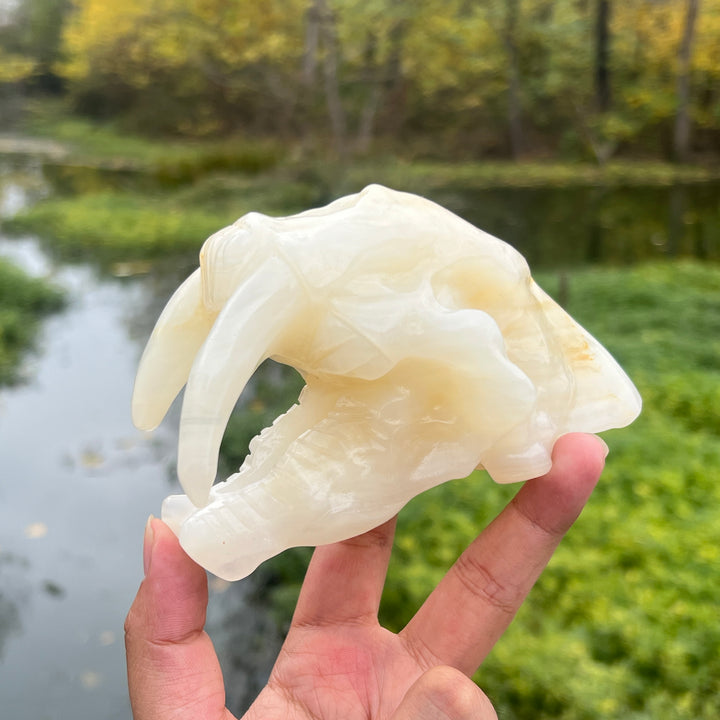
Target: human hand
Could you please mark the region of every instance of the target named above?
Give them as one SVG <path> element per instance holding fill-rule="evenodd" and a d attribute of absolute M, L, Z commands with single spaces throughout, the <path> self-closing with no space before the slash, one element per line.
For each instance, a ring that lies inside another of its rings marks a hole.
<path fill-rule="evenodd" d="M 559 438 L 554 449 L 552 470 L 544 477 L 528 481 L 500 515 L 468 547 L 406 627 L 397 635 L 379 626 L 377 614 L 394 537 L 394 520 L 356 538 L 317 548 L 308 569 L 291 626 L 267 685 L 243 718 L 247 720 L 361 720 L 491 720 L 497 717 L 489 700 L 470 679 L 509 624 L 560 541 L 583 508 L 602 470 L 607 448 L 594 436 L 574 434 Z M 208 593 L 206 573 L 183 552 L 171 531 L 160 520 L 152 519 L 146 532 L 144 555 L 146 574 L 125 623 L 130 697 L 135 720 L 230 720 L 219 662 L 204 627 Z"/>

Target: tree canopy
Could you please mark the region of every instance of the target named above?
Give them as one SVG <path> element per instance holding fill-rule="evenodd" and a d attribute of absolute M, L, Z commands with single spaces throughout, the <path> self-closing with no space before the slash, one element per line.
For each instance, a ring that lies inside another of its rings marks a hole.
<path fill-rule="evenodd" d="M 398 142 L 425 140 L 428 149 L 442 147 L 445 152 L 496 156 L 558 154 L 593 157 L 602 162 L 617 151 L 671 156 L 674 127 L 683 113 L 687 119 L 688 143 L 695 153 L 720 150 L 720 0 L 415 0 L 265 0 L 128 0 L 122 3 L 83 0 L 24 0 L 0 32 L 0 51 L 13 57 L 0 82 L 51 70 L 62 80 L 77 109 L 100 116 L 117 116 L 148 131 L 201 135 L 238 131 L 275 133 L 308 139 L 331 137 L 340 152 L 365 151 L 373 139 L 383 138 Z"/>

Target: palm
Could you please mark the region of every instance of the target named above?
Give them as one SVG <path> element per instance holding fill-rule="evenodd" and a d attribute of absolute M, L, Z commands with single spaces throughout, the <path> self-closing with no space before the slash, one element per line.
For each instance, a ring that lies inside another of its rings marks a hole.
<path fill-rule="evenodd" d="M 408 651 L 400 638 L 377 625 L 357 625 L 348 627 L 299 630 L 282 651 L 268 685 L 247 714 L 247 720 L 273 717 L 273 710 L 289 705 L 289 712 L 280 714 L 284 718 L 322 718 L 341 717 L 347 720 L 390 717 L 409 688 L 428 667 L 423 667 Z"/>
<path fill-rule="evenodd" d="M 246 714 L 245 720 L 331 720 L 408 720 L 427 716 L 422 709 L 437 690 L 443 707 L 449 702 L 455 710 L 437 717 L 488 718 L 495 716 L 485 696 L 468 680 L 506 628 L 564 534 L 580 512 L 600 474 L 604 453 L 600 443 L 586 435 L 569 435 L 557 442 L 553 468 L 545 477 L 527 482 L 512 502 L 466 550 L 403 631 L 397 636 L 378 625 L 377 613 L 392 546 L 394 520 L 352 540 L 318 548 L 309 567 L 290 630 L 266 687 Z M 155 520 L 150 567 L 126 623 L 130 690 L 135 720 L 225 718 L 223 677 L 208 636 L 202 631 L 207 600 L 206 574 L 181 551 L 169 528 Z"/>

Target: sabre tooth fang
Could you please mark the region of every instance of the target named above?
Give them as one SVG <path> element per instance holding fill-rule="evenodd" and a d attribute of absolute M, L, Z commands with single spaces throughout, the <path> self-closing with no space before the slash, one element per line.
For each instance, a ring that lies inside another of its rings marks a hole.
<path fill-rule="evenodd" d="M 180 423 L 178 454 L 178 476 L 183 489 L 195 505 L 200 507 L 205 504 L 216 474 L 220 444 L 230 415 L 239 396 L 258 365 L 281 347 L 283 335 L 302 305 L 298 302 L 299 286 L 291 270 L 278 258 L 270 258 L 234 292 L 217 318 L 191 369 L 185 392 Z"/>
<path fill-rule="evenodd" d="M 177 289 L 167 304 L 156 324 L 141 359 L 134 386 L 132 401 L 132 419 L 137 428 L 150 431 L 159 425 L 171 404 L 187 381 L 194 358 L 205 339 L 217 314 L 206 310 L 202 302 L 201 276 L 198 269 Z"/>

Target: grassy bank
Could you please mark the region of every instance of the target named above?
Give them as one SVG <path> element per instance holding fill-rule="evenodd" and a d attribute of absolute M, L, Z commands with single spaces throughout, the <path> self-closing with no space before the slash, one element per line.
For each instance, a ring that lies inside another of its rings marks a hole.
<path fill-rule="evenodd" d="M 229 170 L 255 173 L 265 171 L 276 165 L 282 157 L 282 147 L 272 140 L 250 142 L 242 137 L 219 140 L 183 140 L 167 138 L 153 138 L 131 134 L 118 128 L 114 123 L 93 122 L 67 112 L 63 103 L 44 100 L 29 103 L 22 131 L 32 137 L 50 140 L 64 147 L 62 163 L 90 168 L 142 171 L 170 181 L 188 181 L 210 171 Z"/>
<path fill-rule="evenodd" d="M 361 189 L 367 181 L 383 181 L 390 186 L 424 194 L 520 249 L 534 268 L 604 262 L 627 264 L 671 254 L 720 259 L 719 218 L 716 184 L 605 186 L 494 187 L 487 189 L 446 176 L 423 175 L 426 166 L 417 166 L 395 182 L 369 174 L 364 180 L 356 167 L 342 180 L 309 168 L 296 172 L 286 168 L 259 175 L 225 172 L 208 174 L 191 183 L 167 186 L 144 175 L 136 176 L 65 167 L 55 178 L 55 185 L 65 191 L 29 207 L 3 223 L 5 232 L 36 234 L 45 239 L 52 251 L 65 256 L 112 262 L 150 259 L 175 253 L 197 252 L 206 237 L 251 210 L 281 216 L 326 203 L 340 195 Z"/>
<path fill-rule="evenodd" d="M 385 159 L 367 159 L 351 169 L 347 175 L 355 186 L 377 181 L 398 188 L 409 186 L 417 188 L 416 192 L 431 192 L 436 189 L 458 187 L 464 189 L 574 187 L 585 185 L 610 187 L 625 186 L 663 186 L 678 183 L 708 182 L 720 178 L 720 169 L 711 167 L 673 165 L 669 163 L 640 161 L 613 161 L 601 166 L 590 163 L 567 163 L 532 161 L 526 162 L 500 162 L 496 161 L 455 163 L 427 162 L 422 160 L 395 158 L 389 161 Z"/>
<path fill-rule="evenodd" d="M 490 193 L 508 188 L 520 191 L 525 188 L 578 193 L 583 188 L 596 188 L 595 196 L 623 193 L 625 188 L 667 188 L 676 183 L 701 183 L 720 178 L 720 168 L 641 162 L 616 162 L 605 165 L 544 163 L 452 162 L 425 161 L 406 148 L 404 156 L 378 152 L 343 166 L 330 156 L 270 141 L 242 138 L 188 142 L 131 136 L 110 125 L 93 124 L 44 104 L 30 114 L 26 126 L 33 136 L 61 143 L 67 151 L 62 161 L 54 160 L 45 168 L 56 190 L 52 197 L 21 212 L 3 226 L 9 232 L 31 232 L 49 240 L 54 250 L 66 257 L 91 255 L 110 262 L 152 258 L 174 252 L 196 251 L 207 236 L 252 209 L 279 216 L 315 206 L 374 182 L 430 196 L 457 211 L 468 209 L 454 206 L 460 196 L 485 191 L 488 197 L 481 224 L 493 233 L 494 216 L 500 212 L 517 216 L 517 208 L 508 209 Z M 622 209 L 618 200 L 604 213 L 600 224 L 612 235 L 623 238 L 636 223 L 632 206 L 642 201 L 634 193 Z M 546 229 L 549 238 L 535 244 L 554 243 L 554 228 L 532 221 L 533 228 L 517 228 L 524 235 Z M 685 217 L 676 224 L 695 223 L 696 208 L 684 208 Z M 581 220 L 592 219 L 597 207 L 581 207 Z M 571 222 L 560 221 L 566 231 L 578 230 L 577 213 Z M 700 227 L 696 235 L 715 237 L 710 231 Z M 546 207 L 547 197 L 539 202 Z"/>
<path fill-rule="evenodd" d="M 277 139 L 237 136 L 220 139 L 188 140 L 132 135 L 111 122 L 105 123 L 93 122 L 68 112 L 63 103 L 45 100 L 30 102 L 23 128 L 30 135 L 59 142 L 66 147 L 65 163 L 100 168 L 135 169 L 172 181 L 193 181 L 210 172 L 227 171 L 257 174 L 281 167 L 292 173 L 307 174 L 309 167 L 314 175 L 353 188 L 372 182 L 382 182 L 392 186 L 431 190 L 456 184 L 466 188 L 574 186 L 581 184 L 614 185 L 663 185 L 675 182 L 701 182 L 720 179 L 720 165 L 684 165 L 635 159 L 611 161 L 603 165 L 590 162 L 525 161 L 456 161 L 429 160 L 426 149 L 409 145 L 388 148 L 379 146 L 369 153 L 353 159 L 351 164 L 338 163 L 327 144 L 317 140 L 312 146 L 281 142 Z M 437 148 L 433 148 L 435 159 L 441 155 Z"/>
<path fill-rule="evenodd" d="M 4 222 L 3 228 L 9 233 L 34 233 L 49 241 L 54 252 L 66 258 L 81 257 L 104 261 L 147 259 L 170 254 L 199 250 L 204 238 L 251 210 L 275 214 L 297 212 L 322 200 L 315 188 L 302 182 L 287 180 L 248 178 L 241 175 L 214 175 L 182 187 L 144 192 L 136 190 L 114 190 L 101 187 L 94 191 L 65 197 L 56 196 L 26 209 Z"/>
<path fill-rule="evenodd" d="M 588 508 L 566 541 L 513 627 L 477 678 L 501 707 L 505 718 L 604 719 L 714 718 L 720 712 L 720 631 L 714 616 L 720 541 L 719 506 L 720 432 L 716 411 L 720 398 L 720 268 L 680 263 L 626 270 L 585 272 L 571 277 L 568 309 L 610 348 L 637 383 L 645 402 L 643 414 L 632 427 L 606 434 L 611 453 L 604 477 Z M 488 490 L 483 482 L 439 489 L 437 498 L 422 498 L 417 509 L 410 512 L 401 529 L 405 538 L 420 538 L 423 511 L 440 520 L 436 546 L 447 532 L 457 539 L 459 533 L 444 518 L 446 506 L 459 517 L 457 529 L 468 528 L 464 507 L 474 507 L 473 498 Z M 418 554 L 427 539 L 416 549 L 403 550 L 396 556 L 389 612 L 395 623 L 401 618 L 401 609 L 419 603 L 421 578 L 428 585 L 442 570 L 426 571 Z M 413 594 L 405 595 L 403 576 L 416 577 Z M 485 510 L 470 515 L 475 527 L 490 514 Z"/>
<path fill-rule="evenodd" d="M 720 400 L 720 266 L 677 262 L 626 269 L 582 270 L 569 275 L 568 309 L 617 356 L 645 397 L 643 415 L 629 428 L 604 434 L 612 450 L 604 476 L 589 505 L 563 544 L 517 619 L 476 677 L 506 719 L 573 720 L 710 720 L 720 713 L 720 630 L 717 623 L 717 571 L 720 558 L 720 485 L 720 423 L 716 412 Z M 496 485 L 480 472 L 467 479 L 445 484 L 413 500 L 402 512 L 382 610 L 383 621 L 396 630 L 404 624 L 459 553 L 508 500 L 517 488 Z M 298 381 L 288 372 L 283 385 L 260 387 L 245 415 L 234 420 L 224 447 L 238 464 L 250 434 L 295 401 Z M 305 549 L 285 553 L 262 567 L 277 607 L 289 617 L 308 555 Z M 548 291 L 557 291 L 557 277 L 539 278 Z"/>
<path fill-rule="evenodd" d="M 29 277 L 14 265 L 0 258 L 0 386 L 19 380 L 22 356 L 31 349 L 36 338 L 39 321 L 44 315 L 57 310 L 62 306 L 62 294 L 44 281 Z"/>

